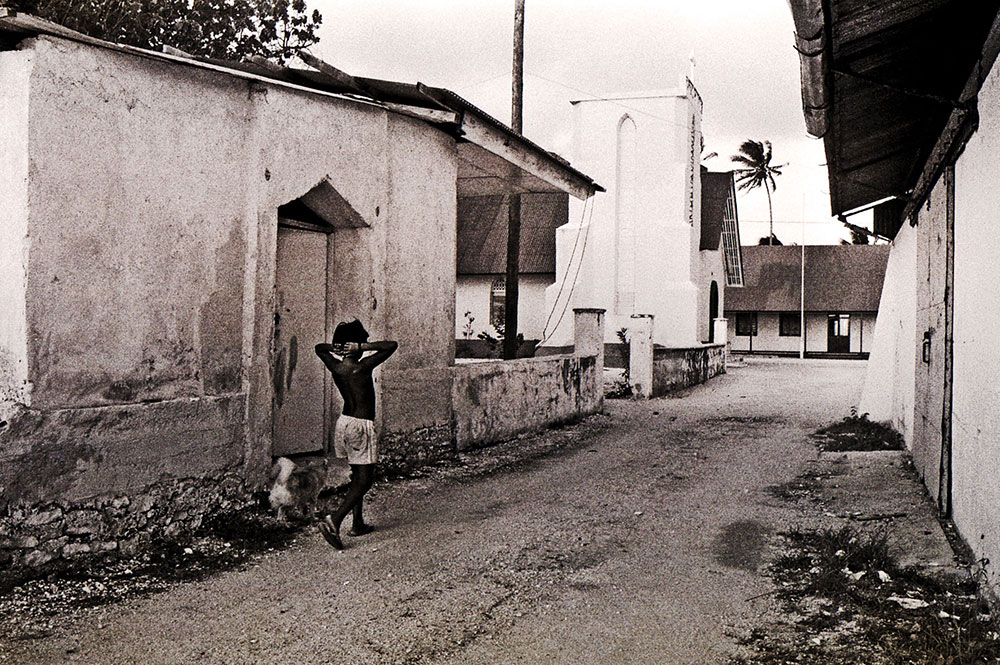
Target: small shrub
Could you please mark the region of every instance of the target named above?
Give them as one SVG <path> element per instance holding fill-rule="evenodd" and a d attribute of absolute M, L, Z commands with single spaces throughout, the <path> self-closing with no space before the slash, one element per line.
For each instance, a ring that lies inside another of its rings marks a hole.
<path fill-rule="evenodd" d="M 822 450 L 830 452 L 896 450 L 901 450 L 905 447 L 902 435 L 887 423 L 874 422 L 869 420 L 867 412 L 858 416 L 856 409 L 852 408 L 852 414 L 841 421 L 820 429 L 815 433 L 821 438 L 820 445 Z"/>

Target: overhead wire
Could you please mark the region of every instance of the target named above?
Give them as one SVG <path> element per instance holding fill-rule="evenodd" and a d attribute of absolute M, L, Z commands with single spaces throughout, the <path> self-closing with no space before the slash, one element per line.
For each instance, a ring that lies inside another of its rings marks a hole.
<path fill-rule="evenodd" d="M 594 205 L 590 205 L 589 216 L 586 209 L 586 205 L 594 196 L 590 196 L 585 202 L 583 214 L 581 216 L 581 225 L 578 231 L 578 238 L 580 233 L 580 229 L 583 229 L 583 243 L 571 286 L 559 317 L 552 329 L 553 334 L 557 330 L 568 308 L 572 298 L 582 265 L 589 236 L 589 231 L 594 210 Z M 546 334 L 548 319 L 543 329 L 543 338 L 536 344 L 536 348 L 549 339 L 550 335 Z M 554 300 L 552 313 L 558 305 L 558 297 Z M 564 276 L 564 283 L 572 262 L 571 260 Z M 587 217 L 585 225 L 583 217 Z"/>

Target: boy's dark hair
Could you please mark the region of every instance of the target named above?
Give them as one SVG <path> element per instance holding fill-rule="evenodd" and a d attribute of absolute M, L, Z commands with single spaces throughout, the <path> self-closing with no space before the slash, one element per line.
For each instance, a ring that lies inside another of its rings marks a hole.
<path fill-rule="evenodd" d="M 361 343 L 368 340 L 369 334 L 359 320 L 355 319 L 353 321 L 347 322 L 340 322 L 336 327 L 333 336 L 332 343 Z"/>

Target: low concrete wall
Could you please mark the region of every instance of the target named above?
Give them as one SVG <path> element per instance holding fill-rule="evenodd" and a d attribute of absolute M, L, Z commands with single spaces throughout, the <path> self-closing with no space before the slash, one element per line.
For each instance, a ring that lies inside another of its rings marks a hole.
<path fill-rule="evenodd" d="M 725 344 L 707 344 L 701 346 L 686 348 L 675 348 L 655 347 L 653 357 L 653 388 L 651 396 L 660 396 L 669 392 L 705 382 L 711 378 L 726 371 Z"/>
<path fill-rule="evenodd" d="M 600 411 L 603 403 L 601 372 L 596 356 L 575 356 L 566 355 L 501 362 L 483 362 L 456 366 L 452 394 L 455 445 L 459 451 L 511 438 L 521 432 L 537 430 L 555 424 L 572 421 Z"/>

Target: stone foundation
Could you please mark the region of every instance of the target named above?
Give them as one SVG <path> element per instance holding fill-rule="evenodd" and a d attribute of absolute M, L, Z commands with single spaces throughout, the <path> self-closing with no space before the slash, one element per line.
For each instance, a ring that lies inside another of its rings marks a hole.
<path fill-rule="evenodd" d="M 193 533 L 210 517 L 239 510 L 254 502 L 251 493 L 236 471 L 224 471 L 201 478 L 179 479 L 163 482 L 138 493 L 99 497 L 82 503 L 54 502 L 30 504 L 10 504 L 0 518 L 0 565 L 13 572 L 92 557 L 126 557 L 135 555 L 149 543 L 160 538 L 175 538 Z"/>
<path fill-rule="evenodd" d="M 451 425 L 440 425 L 421 428 L 408 432 L 383 433 L 380 438 L 381 459 L 379 465 L 382 472 L 392 475 L 407 472 L 432 461 L 454 457 L 456 453 Z"/>

